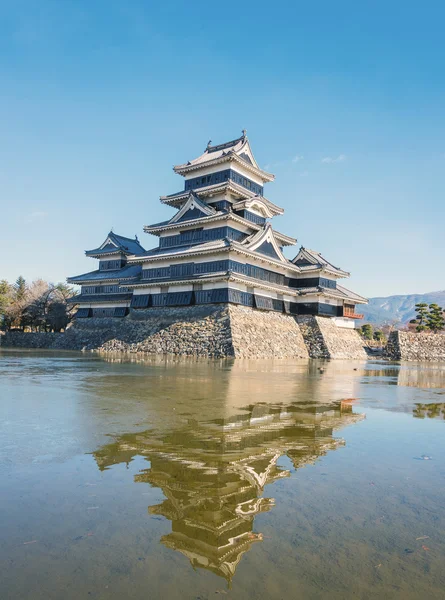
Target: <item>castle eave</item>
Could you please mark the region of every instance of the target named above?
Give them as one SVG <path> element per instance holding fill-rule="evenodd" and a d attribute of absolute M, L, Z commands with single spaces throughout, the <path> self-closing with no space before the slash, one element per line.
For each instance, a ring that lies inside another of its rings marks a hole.
<path fill-rule="evenodd" d="M 345 278 L 350 276 L 350 273 L 336 268 L 331 268 L 325 265 L 318 264 L 314 265 L 298 265 L 302 273 L 318 273 L 323 272 L 334 276 L 337 278 Z"/>
<path fill-rule="evenodd" d="M 229 180 L 219 183 L 218 183 L 194 189 L 194 193 L 203 197 L 210 197 L 220 192 L 224 192 L 226 191 L 240 198 L 251 198 L 255 197 L 255 193 Z M 173 206 L 175 206 L 182 201 L 188 198 L 190 191 L 182 191 L 169 195 L 160 197 L 160 202 Z M 264 200 L 274 206 L 270 201 L 264 198 Z"/>
<path fill-rule="evenodd" d="M 269 182 L 274 181 L 275 176 L 272 174 L 257 168 L 247 162 L 239 157 L 234 152 L 230 152 L 218 158 L 217 158 L 195 163 L 192 162 L 181 165 L 174 166 L 173 169 L 176 173 L 184 176 L 190 172 L 197 171 L 204 168 L 228 162 L 234 162 L 242 166 L 246 170 L 255 174 L 265 182 Z"/>
<path fill-rule="evenodd" d="M 141 280 L 137 283 L 126 286 L 132 289 L 158 287 L 162 285 L 174 286 L 201 283 L 234 282 L 248 285 L 249 286 L 295 297 L 299 296 L 298 290 L 277 284 L 270 284 L 264 281 L 229 271 L 223 271 L 223 272 L 204 275 L 191 276 L 186 278 L 166 278 L 151 280 Z"/>
<path fill-rule="evenodd" d="M 223 271 L 215 274 L 191 276 L 186 278 L 159 278 L 151 280 L 140 280 L 139 282 L 126 286 L 132 289 L 158 287 L 161 285 L 166 285 L 170 286 L 181 285 L 206 282 L 204 283 L 210 283 L 224 281 L 229 281 L 229 274 L 227 271 Z"/>
<path fill-rule="evenodd" d="M 66 278 L 68 283 L 76 284 L 101 283 L 115 282 L 131 280 L 138 276 L 140 272 L 140 267 L 137 265 L 127 265 L 127 266 L 117 270 L 104 271 L 98 270 L 80 275 Z"/>
<path fill-rule="evenodd" d="M 120 294 L 96 294 L 92 295 L 80 294 L 69 299 L 68 303 L 72 304 L 93 303 L 127 303 L 131 300 L 132 294 L 130 293 L 124 293 Z"/>
<path fill-rule="evenodd" d="M 134 257 L 131 262 L 146 265 L 167 259 L 178 260 L 201 256 L 224 253 L 232 251 L 247 257 L 251 257 L 263 263 L 276 267 L 278 266 L 294 273 L 301 273 L 300 268 L 289 261 L 283 262 L 253 251 L 250 251 L 237 242 L 225 240 L 219 240 L 216 242 L 209 242 L 184 249 L 180 251 L 178 248 L 169 248 L 166 253 Z"/>
<path fill-rule="evenodd" d="M 122 255 L 128 256 L 132 254 L 131 252 L 116 248 L 116 250 L 99 250 L 85 251 L 85 255 L 88 257 L 100 259 Z"/>
<path fill-rule="evenodd" d="M 351 302 L 355 304 L 367 304 L 368 300 L 351 291 L 339 285 L 336 289 L 324 288 L 320 286 L 310 288 L 297 288 L 299 295 L 303 296 L 308 295 L 317 295 L 317 296 L 335 299 L 339 299 Z"/>
<path fill-rule="evenodd" d="M 144 231 L 153 235 L 158 235 L 165 231 L 180 230 L 185 230 L 189 228 L 193 228 L 198 225 L 212 223 L 219 221 L 230 220 L 244 225 L 256 232 L 260 231 L 264 227 L 231 212 L 227 212 L 225 213 L 219 213 L 186 221 L 172 223 L 166 222 L 154 225 L 148 225 L 144 226 Z M 279 232 L 273 230 L 275 237 L 284 245 L 295 245 L 297 241 L 296 239 Z"/>

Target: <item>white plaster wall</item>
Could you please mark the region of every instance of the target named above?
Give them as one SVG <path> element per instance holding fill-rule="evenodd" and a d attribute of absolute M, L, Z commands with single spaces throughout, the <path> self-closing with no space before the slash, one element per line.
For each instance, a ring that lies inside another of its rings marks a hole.
<path fill-rule="evenodd" d="M 139 287 L 134 289 L 133 291 L 133 295 L 135 296 L 140 295 L 153 294 L 160 293 L 160 286 L 156 286 L 158 287 Z"/>
<path fill-rule="evenodd" d="M 320 300 L 318 296 L 314 295 L 307 295 L 300 297 L 296 297 L 295 302 L 298 303 L 306 303 L 319 302 Z"/>
<path fill-rule="evenodd" d="M 337 327 L 342 328 L 351 329 L 355 329 L 355 323 L 354 319 L 347 318 L 341 317 L 333 317 L 332 320 L 336 325 Z"/>
<path fill-rule="evenodd" d="M 320 297 L 320 302 L 334 306 L 343 306 L 343 300 L 339 299 L 328 298 Z"/>
<path fill-rule="evenodd" d="M 304 273 L 297 273 L 296 272 L 295 277 L 298 277 L 300 279 L 304 279 L 317 278 L 320 276 L 320 272 L 316 271 L 318 272 Z"/>
<path fill-rule="evenodd" d="M 263 288 L 254 287 L 254 294 L 260 295 L 266 297 L 277 299 L 278 296 L 277 293 L 273 292 L 269 290 L 261 289 Z"/>
<path fill-rule="evenodd" d="M 227 286 L 227 281 L 219 281 L 221 282 L 217 282 L 203 283 L 203 290 L 219 289 L 228 287 Z"/>
<path fill-rule="evenodd" d="M 204 200 L 210 205 L 215 202 L 223 200 L 227 200 L 233 202 L 234 200 L 233 194 L 228 192 L 220 192 L 215 194 L 204 196 Z M 199 188 L 197 191 L 199 195 Z"/>
<path fill-rule="evenodd" d="M 247 290 L 247 286 L 244 284 L 236 282 L 229 282 L 228 287 L 236 290 L 246 292 Z"/>
<path fill-rule="evenodd" d="M 171 292 L 175 292 L 192 291 L 193 289 L 193 285 L 191 284 L 185 284 L 183 285 L 170 285 L 168 291 Z"/>
<path fill-rule="evenodd" d="M 122 259 L 120 260 L 127 258 L 125 254 L 121 253 L 117 254 L 114 254 L 110 256 L 107 256 L 101 257 L 95 260 L 101 261 L 116 260 Z"/>

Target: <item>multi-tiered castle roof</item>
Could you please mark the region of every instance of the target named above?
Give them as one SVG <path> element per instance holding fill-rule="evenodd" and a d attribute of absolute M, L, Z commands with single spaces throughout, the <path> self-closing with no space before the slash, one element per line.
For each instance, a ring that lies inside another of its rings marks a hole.
<path fill-rule="evenodd" d="M 158 244 L 147 252 L 137 241 L 110 233 L 100 247 L 85 254 L 100 260 L 98 270 L 68 279 L 70 283 L 82 284 L 82 291 L 75 301 L 82 307 L 77 316 L 124 316 L 131 309 L 145 309 L 158 306 L 183 306 L 195 304 L 224 303 L 241 304 L 255 309 L 279 311 L 294 314 L 317 314 L 341 319 L 358 317 L 355 311 L 356 304 L 366 303 L 366 299 L 338 284 L 337 280 L 350 276 L 347 272 L 335 266 L 317 252 L 302 247 L 292 261 L 285 257 L 284 247 L 296 244 L 296 239 L 274 229 L 271 221 L 275 216 L 283 214 L 283 209 L 265 197 L 264 185 L 274 180 L 274 176 L 260 168 L 254 156 L 245 130 L 240 137 L 224 144 L 214 145 L 209 142 L 204 152 L 194 159 L 174 167 L 175 172 L 184 177 L 184 189 L 168 196 L 161 196 L 161 202 L 175 209 L 175 213 L 169 220 L 145 226 L 143 231 L 158 238 Z"/>

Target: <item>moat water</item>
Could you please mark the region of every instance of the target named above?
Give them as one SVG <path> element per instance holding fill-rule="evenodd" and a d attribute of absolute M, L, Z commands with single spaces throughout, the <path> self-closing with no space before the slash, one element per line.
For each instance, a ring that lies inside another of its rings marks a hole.
<path fill-rule="evenodd" d="M 0 356 L 0 503 L 1 525 L 0 564 L 0 598 L 5 600 L 154 599 L 207 599 L 219 594 L 238 599 L 443 599 L 445 593 L 445 365 L 295 361 L 186 361 L 109 358 L 71 353 L 1 351 Z"/>

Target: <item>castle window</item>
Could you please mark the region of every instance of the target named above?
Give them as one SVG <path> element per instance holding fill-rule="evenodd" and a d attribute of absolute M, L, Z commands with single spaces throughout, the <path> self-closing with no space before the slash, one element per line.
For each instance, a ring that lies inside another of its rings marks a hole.
<path fill-rule="evenodd" d="M 189 179 L 185 181 L 185 190 L 187 191 L 209 185 L 213 185 L 225 181 L 229 180 L 229 179 L 259 195 L 263 195 L 263 187 L 259 185 L 247 178 L 242 176 L 235 171 L 230 169 L 223 171 L 219 171 L 205 176 L 201 176 Z"/>
<path fill-rule="evenodd" d="M 134 295 L 131 301 L 131 307 L 136 309 L 148 307 L 150 298 L 150 295 Z"/>

